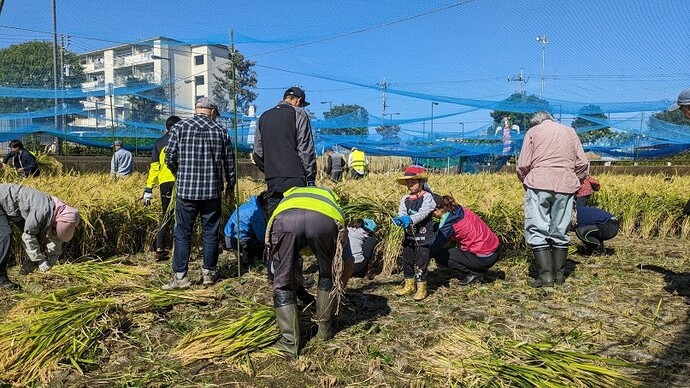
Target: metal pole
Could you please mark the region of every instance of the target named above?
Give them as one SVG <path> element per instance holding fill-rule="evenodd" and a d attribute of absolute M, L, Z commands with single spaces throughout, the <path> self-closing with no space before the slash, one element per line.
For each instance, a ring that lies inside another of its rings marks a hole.
<path fill-rule="evenodd" d="M 542 44 L 542 55 L 541 74 L 541 98 L 543 98 L 544 94 L 544 77 L 545 57 L 545 44 Z"/>
<path fill-rule="evenodd" d="M 234 43 L 234 30 L 231 30 L 230 36 L 231 44 L 230 58 L 232 69 L 233 117 L 234 143 L 234 161 L 236 178 L 239 174 L 238 149 L 238 134 L 237 111 L 237 90 L 236 67 L 236 59 Z M 242 284 L 241 262 L 240 229 L 240 219 L 239 210 L 236 213 L 237 237 L 237 259 L 238 281 Z M 239 196 L 240 192 L 238 183 L 236 183 L 234 200 L 235 204 L 235 209 L 239 209 Z M 239 182 L 238 178 L 235 182 Z"/>
<path fill-rule="evenodd" d="M 56 131 L 59 127 L 58 112 L 58 96 L 57 92 L 58 88 L 58 74 L 57 76 L 58 68 L 57 45 L 57 37 L 56 4 L 56 0 L 52 0 L 52 15 L 53 37 L 53 61 L 54 83 L 54 124 Z"/>
<path fill-rule="evenodd" d="M 174 84 L 173 67 L 171 55 L 170 50 L 168 50 L 168 56 L 169 78 L 169 82 L 170 104 L 170 116 L 174 115 Z"/>

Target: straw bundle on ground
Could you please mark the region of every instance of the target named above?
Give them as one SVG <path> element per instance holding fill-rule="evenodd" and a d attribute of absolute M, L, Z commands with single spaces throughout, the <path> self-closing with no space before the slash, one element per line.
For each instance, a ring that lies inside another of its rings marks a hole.
<path fill-rule="evenodd" d="M 251 303 L 251 304 L 238 309 L 233 309 L 233 315 L 240 317 L 236 319 L 221 318 L 196 329 L 184 337 L 172 354 L 181 359 L 185 365 L 200 360 L 214 360 L 218 362 L 232 364 L 241 364 L 248 361 L 246 357 L 251 353 L 269 346 L 278 339 L 279 334 L 275 321 L 275 310 L 271 307 Z"/>
<path fill-rule="evenodd" d="M 183 303 L 206 303 L 216 298 L 214 292 L 205 290 L 175 293 L 132 287 L 96 287 L 92 285 L 62 289 L 45 296 L 31 296 L 17 304 L 0 323 L 0 379 L 19 385 L 28 385 L 37 381 L 46 384 L 59 364 L 69 364 L 78 370 L 99 364 L 102 343 L 111 333 L 124 327 L 126 322 L 131 322 L 131 314 L 148 312 Z"/>
<path fill-rule="evenodd" d="M 532 343 L 494 337 L 484 338 L 463 326 L 454 328 L 452 332 L 430 351 L 426 363 L 429 369 L 442 376 L 447 376 L 450 383 L 471 386 L 507 387 L 511 386 L 530 387 L 616 386 L 621 387 L 631 387 L 636 385 L 634 381 L 617 368 L 634 367 L 632 364 L 598 355 L 571 350 L 558 349 L 556 344 L 548 343 Z"/>

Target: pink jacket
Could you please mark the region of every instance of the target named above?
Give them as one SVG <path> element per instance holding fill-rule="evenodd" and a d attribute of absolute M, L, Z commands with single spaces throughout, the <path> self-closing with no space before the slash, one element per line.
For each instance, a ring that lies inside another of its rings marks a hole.
<path fill-rule="evenodd" d="M 521 151 L 517 163 L 517 175 L 527 188 L 552 191 L 557 193 L 570 194 L 577 192 L 580 186 L 580 181 L 588 175 L 589 164 L 580 141 L 576 133 L 572 128 L 550 120 L 545 121 L 531 128 L 526 132 Z"/>

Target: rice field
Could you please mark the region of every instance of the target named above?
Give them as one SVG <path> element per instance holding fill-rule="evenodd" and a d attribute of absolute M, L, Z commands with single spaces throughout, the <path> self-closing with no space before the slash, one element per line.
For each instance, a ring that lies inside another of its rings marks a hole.
<path fill-rule="evenodd" d="M 338 184 L 322 179 L 318 182 L 335 190 L 349 217 L 373 216 L 378 226 L 377 267 L 380 273 L 374 280 L 352 279 L 340 310 L 338 335 L 330 341 L 307 341 L 299 360 L 283 360 L 267 347 L 277 336 L 270 289 L 262 263 L 245 268 L 238 279 L 236 257 L 223 251 L 219 263 L 223 280 L 209 289 L 197 285 L 185 292 L 163 292 L 158 289 L 170 277 L 170 262 L 154 262 L 150 249 L 158 219 L 159 201 L 146 208 L 139 201 L 146 177 L 140 174 L 117 180 L 105 174 L 47 174 L 21 182 L 51 194 L 78 208 L 84 220 L 59 263 L 48 272 L 20 276 L 17 264 L 10 268 L 10 277 L 22 283 L 23 293 L 0 291 L 0 385 L 101 386 L 210 386 L 221 385 L 264 386 L 381 386 L 439 387 L 454 386 L 690 386 L 690 222 L 680 214 L 688 197 L 689 177 L 599 175 L 602 189 L 593 195 L 594 204 L 623 218 L 621 234 L 608 245 L 614 251 L 600 258 L 579 253 L 574 240 L 566 285 L 550 291 L 527 288 L 529 270 L 528 251 L 522 239 L 522 187 L 513 174 L 432 175 L 428 183 L 436 193 L 449 194 L 481 216 L 510 248 L 507 254 L 481 283 L 462 288 L 451 271 L 432 266 L 429 281 L 430 297 L 421 303 L 392 295 L 400 283 L 399 258 L 401 230 L 389 222 L 406 188 L 395 183 L 396 171 Z M 263 183 L 240 179 L 241 201 L 265 189 Z M 313 308 L 305 305 L 302 317 L 303 338 L 308 338 L 314 329 Z M 200 260 L 194 252 L 190 269 L 193 281 L 199 277 Z M 306 274 L 315 275 L 314 258 L 306 258 Z M 3 182 L 19 179 L 5 173 Z M 234 204 L 224 204 L 227 214 Z M 17 244 L 15 262 L 20 261 Z"/>

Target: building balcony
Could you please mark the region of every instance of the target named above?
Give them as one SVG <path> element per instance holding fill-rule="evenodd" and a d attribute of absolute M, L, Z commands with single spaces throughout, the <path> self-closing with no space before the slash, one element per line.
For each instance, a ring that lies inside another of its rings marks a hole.
<path fill-rule="evenodd" d="M 119 67 L 130 66 L 146 63 L 153 62 L 152 56 L 152 52 L 147 52 L 126 56 L 120 56 L 114 58 L 114 66 L 115 68 Z"/>

